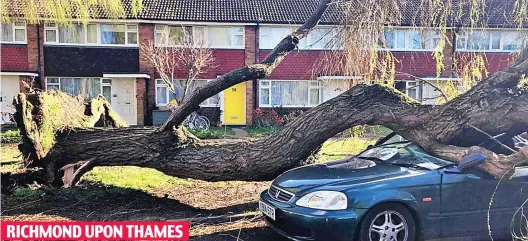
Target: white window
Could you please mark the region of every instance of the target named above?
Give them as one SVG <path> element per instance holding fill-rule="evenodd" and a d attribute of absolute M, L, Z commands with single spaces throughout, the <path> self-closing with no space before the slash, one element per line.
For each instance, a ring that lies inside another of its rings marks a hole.
<path fill-rule="evenodd" d="M 494 30 L 490 31 L 482 30 L 473 30 L 471 31 L 464 31 L 457 33 L 457 50 L 466 51 L 476 51 L 499 52 L 509 52 L 516 51 L 520 50 L 520 46 L 524 46 L 524 40 L 523 33 L 516 31 L 504 31 Z"/>
<path fill-rule="evenodd" d="M 157 106 L 164 106 L 168 105 L 170 96 L 169 95 L 170 92 L 169 89 L 163 80 L 156 80 L 156 102 Z"/>
<path fill-rule="evenodd" d="M 46 90 L 59 90 L 66 93 L 70 94 L 74 96 L 82 95 L 85 99 L 89 99 L 96 98 L 100 94 L 106 92 L 103 91 L 101 78 L 89 78 L 81 77 L 83 78 L 73 77 L 46 77 Z M 111 101 L 111 98 L 104 96 L 109 99 L 107 100 Z"/>
<path fill-rule="evenodd" d="M 173 80 L 173 85 L 176 93 L 175 94 L 171 92 L 163 80 L 159 79 L 156 82 L 156 102 L 157 106 L 166 106 L 171 100 L 176 99 L 181 102 L 183 97 L 183 93 L 185 84 L 185 80 Z M 220 99 L 218 94 L 209 98 L 199 105 L 202 107 L 219 107 L 219 103 Z M 190 95 L 197 87 L 202 86 L 209 82 L 214 80 L 205 80 L 201 79 L 192 81 L 191 85 L 187 94 L 185 98 L 188 98 Z"/>
<path fill-rule="evenodd" d="M 45 25 L 45 44 L 67 44 L 82 45 L 86 44 L 97 45 L 108 45 L 112 46 L 121 45 L 138 45 L 138 24 L 98 24 L 94 23 L 86 24 L 73 24 L 64 26 L 60 26 L 55 23 L 49 23 Z"/>
<path fill-rule="evenodd" d="M 406 94 L 410 97 L 418 100 L 420 97 L 420 89 L 419 82 L 415 81 L 406 81 Z"/>
<path fill-rule="evenodd" d="M 25 44 L 26 42 L 26 24 L 23 22 L 16 22 L 14 23 L 1 23 L 0 33 L 1 37 L 0 42 L 5 43 L 16 43 Z"/>
<path fill-rule="evenodd" d="M 299 45 L 298 45 L 300 49 L 311 49 L 315 50 L 332 49 L 339 47 L 336 38 L 337 34 L 337 30 L 330 27 L 317 27 L 305 38 L 301 39 Z M 259 45 L 260 49 L 273 49 L 283 39 L 288 35 L 295 31 L 295 27 L 284 27 L 261 27 L 259 30 Z"/>
<path fill-rule="evenodd" d="M 321 103 L 321 87 L 318 81 L 294 80 L 260 80 L 259 89 L 259 106 L 264 107 L 314 107 Z"/>
<path fill-rule="evenodd" d="M 244 48 L 244 27 L 224 26 L 195 26 L 173 25 L 156 25 L 155 30 L 155 41 L 158 46 L 168 45 L 173 46 L 181 45 L 184 36 L 193 36 L 195 43 L 201 44 L 202 43 L 208 44 L 212 48 Z"/>
<path fill-rule="evenodd" d="M 381 49 L 399 50 L 406 51 L 426 50 L 429 51 L 434 50 L 441 38 L 441 35 L 439 31 L 432 30 L 412 29 L 384 29 L 382 38 L 381 39 L 379 45 Z"/>

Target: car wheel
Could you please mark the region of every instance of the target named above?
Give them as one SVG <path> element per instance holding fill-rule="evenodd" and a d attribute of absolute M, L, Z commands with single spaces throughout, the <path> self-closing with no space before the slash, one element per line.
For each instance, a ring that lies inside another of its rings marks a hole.
<path fill-rule="evenodd" d="M 361 223 L 359 231 L 356 240 L 361 241 L 415 241 L 416 227 L 412 214 L 407 208 L 400 204 L 390 203 L 392 204 L 383 204 L 375 207 L 368 211 Z"/>

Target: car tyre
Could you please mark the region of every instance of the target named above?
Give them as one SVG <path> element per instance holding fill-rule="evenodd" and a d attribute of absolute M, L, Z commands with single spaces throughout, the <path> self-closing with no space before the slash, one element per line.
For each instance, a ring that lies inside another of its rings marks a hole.
<path fill-rule="evenodd" d="M 376 206 L 367 212 L 360 224 L 358 232 L 356 236 L 356 241 L 378 241 L 382 240 L 391 241 L 414 241 L 416 236 L 416 224 L 410 211 L 403 205 L 395 203 L 388 203 Z"/>

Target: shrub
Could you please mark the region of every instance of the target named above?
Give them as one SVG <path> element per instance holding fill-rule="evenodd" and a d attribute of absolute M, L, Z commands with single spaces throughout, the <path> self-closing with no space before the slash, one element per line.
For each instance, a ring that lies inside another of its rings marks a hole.
<path fill-rule="evenodd" d="M 0 140 L 1 143 L 17 143 L 21 141 L 21 135 L 19 130 L 18 129 L 16 130 L 9 130 L 1 133 Z"/>
<path fill-rule="evenodd" d="M 40 196 L 40 195 L 44 192 L 40 190 L 36 190 L 28 187 L 18 187 L 13 191 L 13 195 L 16 197 L 21 198 L 32 198 Z"/>
<path fill-rule="evenodd" d="M 280 116 L 278 114 L 275 110 L 271 109 L 272 110 L 264 110 L 260 108 L 256 108 L 258 109 L 255 109 L 253 115 L 254 120 L 254 125 L 258 127 L 280 126 L 284 123 L 284 119 Z"/>

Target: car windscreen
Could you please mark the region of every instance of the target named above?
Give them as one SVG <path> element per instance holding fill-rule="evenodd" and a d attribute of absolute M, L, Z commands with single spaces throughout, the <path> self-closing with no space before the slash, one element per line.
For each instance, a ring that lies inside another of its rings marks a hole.
<path fill-rule="evenodd" d="M 399 165 L 403 164 L 408 165 L 414 165 L 423 168 L 432 169 L 436 169 L 445 166 L 453 164 L 452 162 L 435 157 L 429 154 L 416 145 L 410 142 L 398 142 L 391 144 L 387 144 L 373 147 L 364 151 L 357 156 L 360 158 L 375 159 L 389 163 Z"/>

